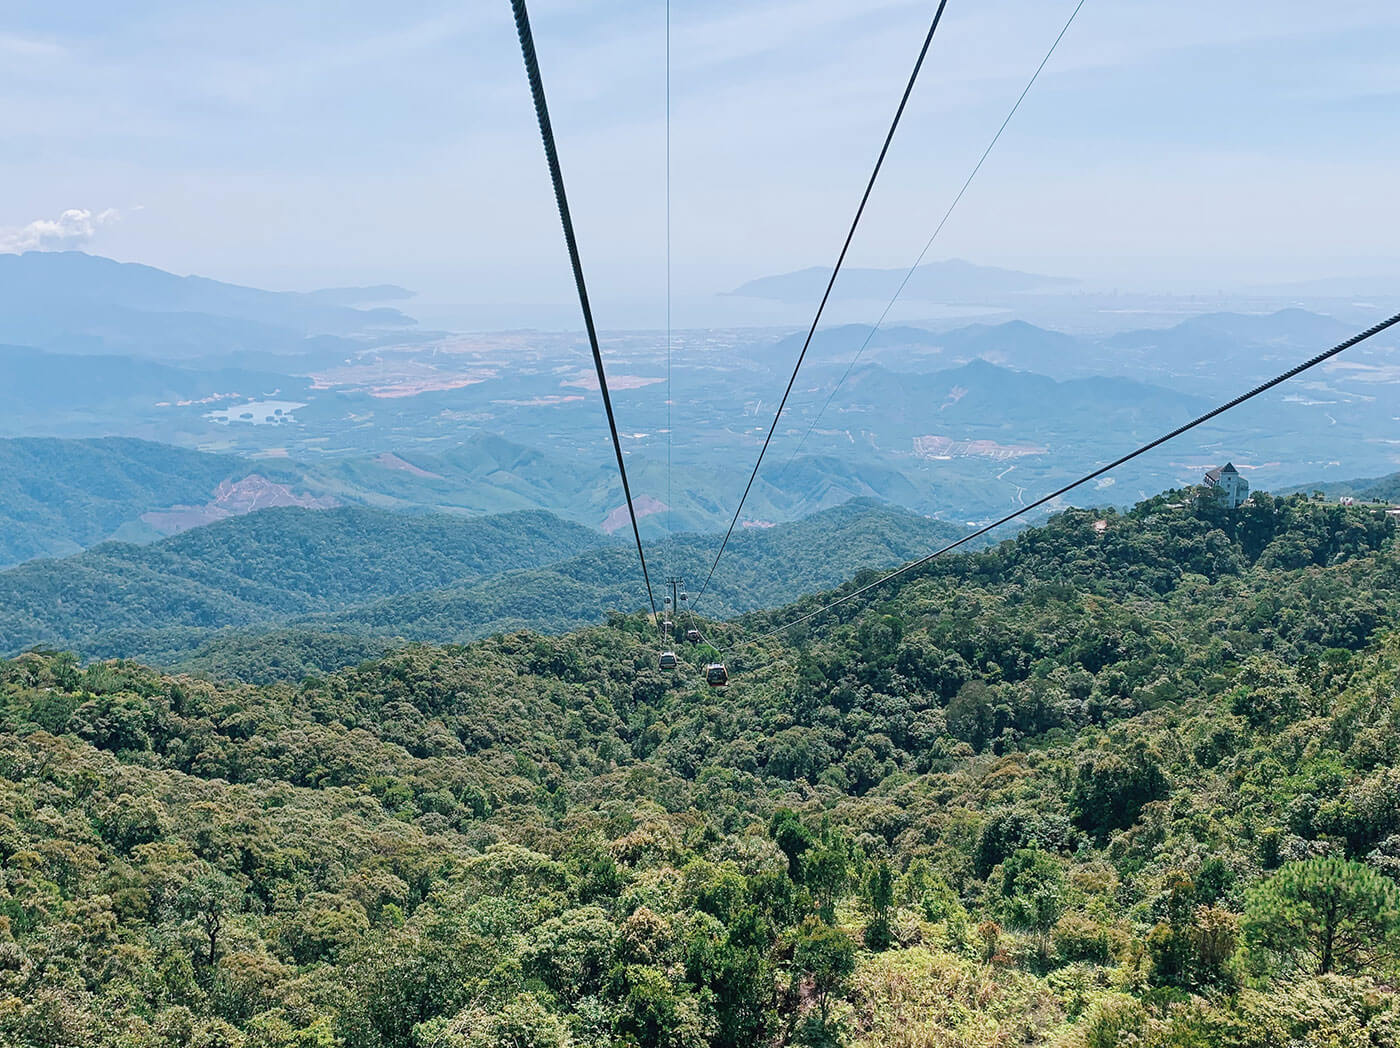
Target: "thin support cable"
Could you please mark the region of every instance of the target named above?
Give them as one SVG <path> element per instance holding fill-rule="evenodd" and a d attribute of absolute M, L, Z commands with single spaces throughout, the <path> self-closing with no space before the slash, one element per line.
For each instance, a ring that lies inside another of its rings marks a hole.
<path fill-rule="evenodd" d="M 665 198 L 666 264 L 666 421 L 667 443 L 666 475 L 667 479 L 667 512 L 666 516 L 668 573 L 673 575 L 675 554 L 674 545 L 672 449 L 673 440 L 672 431 L 672 258 L 671 95 L 671 3 L 667 0 L 665 7 L 666 22 L 665 63 L 666 67 L 665 88 Z"/>
<path fill-rule="evenodd" d="M 652 614 L 659 630 L 660 624 L 644 553 L 600 348 L 569 207 L 528 15 L 525 0 L 512 0 L 514 16 L 566 244 L 573 272 L 626 502 Z"/>
<path fill-rule="evenodd" d="M 940 0 L 867 184 L 794 368 L 733 517 L 696 600 L 703 598 L 735 527 L 781 417 L 851 244 L 918 78 L 947 4 L 947 0 Z"/>
<path fill-rule="evenodd" d="M 773 636 L 835 608 L 943 555 L 1025 514 L 1199 426 L 1400 323 L 1400 312 L 1222 405 L 1126 454 L 1110 463 L 1091 472 L 1024 507 L 976 530 L 963 537 L 868 584 L 832 602 L 765 633 L 764 637 Z"/>
<path fill-rule="evenodd" d="M 856 353 L 774 481 L 783 476 L 806 444 L 817 424 L 851 374 L 875 335 L 880 330 L 893 307 L 920 266 L 1001 137 L 1077 17 L 1087 0 L 1080 0 L 1070 16 L 949 206 L 916 259 L 905 275 L 875 324 L 870 330 Z"/>

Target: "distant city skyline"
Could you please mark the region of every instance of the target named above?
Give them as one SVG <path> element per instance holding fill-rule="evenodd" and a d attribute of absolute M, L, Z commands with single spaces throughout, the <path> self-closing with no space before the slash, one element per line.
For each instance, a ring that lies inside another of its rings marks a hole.
<path fill-rule="evenodd" d="M 568 303 L 571 290 L 508 5 L 322 3 L 221 5 L 154 0 L 119 9 L 85 0 L 62 6 L 22 2 L 0 18 L 0 130 L 12 153 L 0 174 L 0 249 L 67 247 L 255 286 L 294 289 L 391 281 L 416 289 L 425 303 Z M 1089 2 L 930 258 L 952 257 L 1144 290 L 1400 274 L 1400 198 L 1393 189 L 1400 144 L 1400 6 L 1382 0 L 1156 5 Z M 827 0 L 724 3 L 672 3 L 674 268 L 677 299 L 698 300 L 762 276 L 831 262 L 934 5 L 883 0 L 858 7 Z M 664 263 L 664 4 L 540 1 L 531 8 L 586 264 L 600 309 L 658 299 Z M 1074 4 L 1002 0 L 972 10 L 953 1 L 851 257 L 853 266 L 907 267 Z"/>

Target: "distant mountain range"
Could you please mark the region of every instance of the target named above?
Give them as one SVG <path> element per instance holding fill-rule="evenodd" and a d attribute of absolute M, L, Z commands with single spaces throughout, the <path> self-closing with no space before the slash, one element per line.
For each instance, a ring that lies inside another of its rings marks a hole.
<path fill-rule="evenodd" d="M 1123 378 L 1093 377 L 1058 380 L 1033 372 L 1008 370 L 978 358 L 961 366 L 926 374 L 898 373 L 876 364 L 859 366 L 845 383 L 843 394 L 847 411 L 879 412 L 887 426 L 905 425 L 913 437 L 931 430 L 970 433 L 996 429 L 1023 441 L 1039 435 L 1058 434 L 1046 406 L 1053 406 L 1056 416 L 1095 413 L 1100 424 L 1118 429 L 1143 425 L 1160 429 L 1209 407 L 1206 399 Z M 1007 431 L 1007 422 L 1019 419 L 1020 427 Z"/>
<path fill-rule="evenodd" d="M 1066 288 L 1078 283 L 1075 279 L 1048 276 L 973 264 L 959 258 L 923 264 L 915 270 L 902 294 L 907 299 L 950 304 L 977 303 L 1011 294 Z M 831 268 L 813 267 L 807 269 L 754 279 L 731 291 L 730 295 L 792 303 L 817 303 L 831 276 Z M 843 268 L 833 291 L 833 297 L 841 299 L 888 299 L 893 297 L 909 270 L 858 268 Z"/>
<path fill-rule="evenodd" d="M 362 505 L 396 510 L 489 513 L 540 508 L 591 528 L 625 527 L 625 513 L 586 347 L 575 334 L 539 332 L 460 336 L 415 332 L 397 311 L 356 308 L 408 294 L 391 285 L 290 294 L 260 291 L 72 253 L 0 257 L 0 332 L 33 340 L 0 349 L 0 437 L 104 438 L 111 433 L 152 438 L 171 446 L 0 445 L 0 565 L 73 552 L 108 538 L 144 541 L 268 505 Z M 874 497 L 958 523 L 991 519 L 1332 344 L 1352 329 L 1333 317 L 1291 309 L 1267 314 L 1206 313 L 1174 325 L 1101 335 L 1052 331 L 1021 321 L 969 324 L 951 328 L 839 326 L 819 331 L 744 510 L 743 523 L 757 526 L 796 520 L 854 497 Z M 656 332 L 611 332 L 604 350 L 645 538 L 727 527 L 806 331 L 676 331 L 670 361 Z M 1112 476 L 1085 498 L 1128 501 L 1197 478 L 1229 458 L 1259 487 L 1275 488 L 1320 478 L 1386 474 L 1400 466 L 1384 391 L 1400 378 L 1395 335 L 1386 335 Z M 1040 276 L 940 262 L 923 276 L 1000 282 L 999 287 L 1028 287 Z M 197 447 L 223 456 L 217 463 L 191 457 Z"/>
<path fill-rule="evenodd" d="M 897 370 L 928 370 L 979 359 L 1007 367 L 1061 377 L 1114 376 L 1176 386 L 1223 388 L 1263 377 L 1259 368 L 1273 361 L 1295 363 L 1355 333 L 1351 326 L 1336 319 L 1296 308 L 1265 314 L 1216 313 L 1197 316 L 1168 327 L 1139 329 L 1101 337 L 1065 334 L 1016 320 L 992 324 L 978 323 L 937 331 L 900 324 L 872 332 L 871 325 L 840 325 L 818 330 L 809 349 L 810 359 L 848 362 L 863 350 L 861 360 L 877 360 Z M 791 359 L 801 349 L 806 333 L 798 331 L 772 344 L 775 357 Z"/>
<path fill-rule="evenodd" d="M 1270 360 L 1297 362 L 1353 335 L 1356 329 L 1335 319 L 1296 308 L 1263 315 L 1220 313 L 1197 316 L 1167 329 L 1132 331 L 1105 338 L 1102 346 L 1118 355 L 1120 367 L 1163 372 L 1170 370 L 1179 373 L 1201 369 L 1214 369 L 1230 373 L 1239 372 L 1241 363 L 1253 367 Z"/>
<path fill-rule="evenodd" d="M 402 288 L 340 289 L 311 293 L 271 292 L 193 276 L 181 277 L 149 266 L 119 262 L 79 252 L 30 252 L 14 255 L 0 254 L 0 344 L 28 345 L 73 353 L 124 353 L 169 359 L 200 357 L 236 351 L 298 352 L 310 336 L 347 337 L 379 329 L 400 329 L 413 325 L 413 319 L 393 308 L 351 309 L 352 304 L 403 297 Z"/>
<path fill-rule="evenodd" d="M 605 453 L 591 452 L 586 460 L 475 431 L 448 447 L 308 458 L 214 455 L 132 439 L 0 438 L 0 567 L 38 556 L 64 555 L 112 537 L 139 542 L 267 505 L 324 506 L 345 503 L 408 511 L 451 510 L 476 514 L 542 508 L 594 528 L 621 526 L 625 518 L 614 468 Z M 975 358 L 969 364 L 929 373 L 897 372 L 877 363 L 859 367 L 846 383 L 840 406 L 794 459 L 797 437 L 789 434 L 751 492 L 746 521 L 779 523 L 859 497 L 876 497 L 925 513 L 939 510 L 970 520 L 994 507 L 975 475 L 1000 458 L 1062 450 L 1074 441 L 1090 415 L 1131 435 L 1166 426 L 1204 406 L 1202 399 L 1124 379 L 1078 379 L 1060 383 L 1035 373 L 1009 370 Z M 636 455 L 630 469 L 647 536 L 720 528 L 728 522 L 750 451 L 746 438 L 709 427 L 719 459 L 695 467 L 705 449 L 687 441 L 671 476 L 663 459 Z M 119 396 L 125 380 L 154 383 L 153 390 L 198 373 L 127 358 L 99 358 L 75 371 L 74 390 Z M 42 398 L 21 366 L 18 399 L 28 389 L 30 407 Z M 812 403 L 795 403 L 788 426 L 803 427 Z M 854 421 L 869 434 L 854 448 L 847 432 Z M 596 406 L 589 404 L 580 425 L 598 426 Z M 81 410 L 55 402 L 53 412 Z M 927 464 L 943 462 L 934 475 Z"/>
<path fill-rule="evenodd" d="M 551 356 L 512 372 L 495 364 L 462 388 L 394 397 L 313 388 L 312 379 L 260 371 L 177 366 L 126 356 L 64 357 L 23 348 L 0 351 L 10 382 L 0 384 L 0 430 L 124 428 L 120 419 L 142 418 L 137 432 L 168 432 L 182 444 L 240 448 L 253 454 L 211 456 L 148 442 L 0 440 L 0 565 L 72 552 L 111 537 L 142 541 L 258 506 L 355 504 L 410 511 L 449 510 L 476 514 L 539 508 L 593 528 L 621 520 L 622 503 L 594 395 L 562 381 Z M 958 522 L 985 518 L 1169 428 L 1337 340 L 1347 329 L 1331 318 L 1290 310 L 1266 316 L 1208 315 L 1168 328 L 1094 340 L 1017 323 L 970 325 L 941 333 L 901 326 L 880 332 L 821 417 L 816 417 L 870 328 L 840 327 L 821 331 L 745 511 L 747 522 L 783 523 L 856 497 L 874 497 Z M 801 338 L 793 335 L 752 353 L 683 351 L 675 364 L 678 399 L 669 418 L 647 357 L 615 364 L 615 374 L 644 376 L 615 394 L 634 485 L 647 537 L 726 526 L 773 402 L 753 397 L 756 389 L 777 389 Z M 1394 346 L 1380 339 L 1180 442 L 1122 476 L 1127 496 L 1194 481 L 1205 468 L 1233 458 L 1257 486 L 1282 487 L 1332 475 L 1382 474 L 1395 468 L 1396 453 L 1384 440 L 1394 414 L 1376 394 L 1394 371 Z M 216 407 L 236 421 L 240 408 L 221 393 L 238 387 L 275 398 L 257 411 L 286 410 L 267 426 L 206 421 Z M 677 435 L 669 471 L 665 433 L 669 424 Z"/>

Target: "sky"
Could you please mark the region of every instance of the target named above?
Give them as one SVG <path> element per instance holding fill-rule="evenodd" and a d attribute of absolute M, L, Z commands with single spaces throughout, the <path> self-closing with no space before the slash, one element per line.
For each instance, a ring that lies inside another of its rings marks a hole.
<path fill-rule="evenodd" d="M 408 0 L 40 2 L 9 0 L 0 15 L 0 250 L 71 247 L 178 271 L 284 290 L 394 281 L 438 303 L 567 303 L 572 287 L 508 3 Z M 1400 274 L 1400 5 L 1391 0 L 1089 0 L 932 253 L 1138 289 Z M 672 273 L 677 298 L 704 298 L 758 276 L 833 262 L 935 5 L 903 0 L 671 0 Z M 666 253 L 666 6 L 663 0 L 536 0 L 530 10 L 586 269 L 598 308 L 643 301 L 661 317 Z M 848 263 L 901 269 L 910 264 L 1074 6 L 1074 0 L 952 0 Z"/>

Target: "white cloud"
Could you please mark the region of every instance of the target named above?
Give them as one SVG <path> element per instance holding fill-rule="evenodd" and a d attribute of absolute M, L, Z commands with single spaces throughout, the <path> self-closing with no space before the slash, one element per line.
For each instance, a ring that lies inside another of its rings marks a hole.
<path fill-rule="evenodd" d="M 51 60 L 63 57 L 67 54 L 64 48 L 52 42 L 0 32 L 0 53 L 12 58 L 19 59 Z"/>
<path fill-rule="evenodd" d="M 91 240 L 102 226 L 118 220 L 121 216 L 117 209 L 110 208 L 97 212 L 77 208 L 64 210 L 56 219 L 37 219 L 22 227 L 0 230 L 0 253 L 16 253 L 33 250 L 66 250 L 81 246 Z"/>

